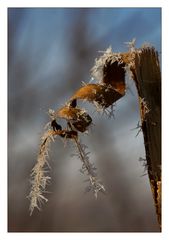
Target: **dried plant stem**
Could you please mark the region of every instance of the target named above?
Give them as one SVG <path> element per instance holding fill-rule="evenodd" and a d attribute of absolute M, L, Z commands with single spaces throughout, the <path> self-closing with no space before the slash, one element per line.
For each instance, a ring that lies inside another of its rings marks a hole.
<path fill-rule="evenodd" d="M 88 172 L 88 174 L 92 175 L 92 172 L 90 168 L 90 164 L 88 160 L 89 159 L 86 159 L 84 150 L 83 149 L 81 146 L 81 145 L 77 138 L 74 138 L 75 143 L 77 147 L 80 157 L 81 161 L 83 162 Z"/>
<path fill-rule="evenodd" d="M 148 172 L 150 183 L 153 194 L 156 210 L 158 221 L 161 226 L 161 79 L 160 66 L 157 53 L 154 48 L 150 47 L 146 47 L 141 49 L 141 51 L 136 51 L 134 64 L 133 67 L 134 81 L 135 81 L 138 92 L 140 103 L 141 120 L 145 146 Z"/>
<path fill-rule="evenodd" d="M 49 145 L 54 136 L 58 135 L 63 138 L 73 140 L 78 151 L 78 155 L 82 163 L 82 172 L 88 175 L 90 184 L 88 191 L 92 190 L 96 198 L 99 191 L 105 191 L 105 188 L 96 176 L 95 167 L 90 163 L 88 155 L 85 151 L 85 147 L 80 142 L 78 136 L 78 132 L 84 133 L 92 122 L 92 119 L 86 111 L 77 106 L 77 100 L 89 101 L 103 110 L 107 110 L 108 107 L 112 107 L 115 102 L 124 96 L 126 91 L 125 76 L 126 71 L 133 79 L 136 85 L 140 102 L 141 122 L 141 128 L 143 132 L 146 152 L 146 164 L 155 203 L 158 220 L 161 226 L 161 76 L 157 53 L 155 51 L 153 47 L 145 46 L 139 50 L 134 48 L 135 38 L 133 41 L 128 43 L 130 51 L 126 53 L 113 53 L 109 47 L 100 58 L 95 60 L 95 65 L 92 69 L 92 76 L 99 82 L 96 84 L 86 84 L 82 87 L 70 98 L 68 103 L 57 111 L 49 110 L 49 114 L 51 119 L 51 126 L 54 130 L 49 130 L 45 132 L 41 139 L 41 143 L 36 165 L 32 170 L 31 177 L 31 191 L 28 197 L 30 198 L 30 209 L 31 215 L 35 207 L 36 208 L 40 209 L 40 203 L 48 201 L 43 195 L 45 192 L 46 186 L 50 180 L 48 174 L 49 165 L 47 161 Z M 66 120 L 68 125 L 68 129 L 62 131 L 62 126 L 56 123 L 56 119 L 59 118 Z"/>
<path fill-rule="evenodd" d="M 75 138 L 74 139 L 75 143 L 78 150 L 79 156 L 83 164 L 83 168 L 82 166 L 83 171 L 87 171 L 87 175 L 89 176 L 90 185 L 87 189 L 87 191 L 88 191 L 92 190 L 94 193 L 96 199 L 99 191 L 105 192 L 105 189 L 103 185 L 99 180 L 96 175 L 96 171 L 95 173 L 96 168 L 90 163 L 87 155 L 89 154 L 87 153 L 85 153 L 85 151 L 78 139 L 77 137 Z"/>
<path fill-rule="evenodd" d="M 34 209 L 34 208 L 38 208 L 40 211 L 40 207 L 43 202 L 47 202 L 48 200 L 45 196 L 44 198 L 44 193 L 46 193 L 46 187 L 50 182 L 50 176 L 48 176 L 48 174 L 50 167 L 48 162 L 47 159 L 49 156 L 49 149 L 51 141 L 55 141 L 54 140 L 53 136 L 61 134 L 61 133 L 65 131 L 59 131 L 47 130 L 47 132 L 46 130 L 41 138 L 41 142 L 37 159 L 37 161 L 31 172 L 31 181 L 30 179 L 31 185 L 31 190 L 28 196 L 30 200 L 30 214 L 31 216 Z"/>
<path fill-rule="evenodd" d="M 132 41 L 127 43 L 129 47 L 129 51 L 125 53 L 113 53 L 110 48 L 97 60 L 92 72 L 93 77 L 97 78 L 98 80 L 106 82 L 110 82 L 113 87 L 119 92 L 123 93 L 126 88 L 124 81 L 124 72 L 120 69 L 118 69 L 118 65 L 119 66 L 123 67 L 129 75 L 134 81 L 137 89 L 140 107 L 141 123 L 141 129 L 143 132 L 146 155 L 146 164 L 148 172 L 151 187 L 154 199 L 158 221 L 161 226 L 161 77 L 160 66 L 157 53 L 154 48 L 149 45 L 145 45 L 139 49 L 135 49 L 135 39 Z"/>
<path fill-rule="evenodd" d="M 49 146 L 52 139 L 52 131 L 49 130 L 44 133 L 41 139 L 41 143 L 37 160 L 37 162 L 32 170 L 31 175 L 31 190 L 29 196 L 28 196 L 30 200 L 30 214 L 31 216 L 34 209 L 34 208 L 38 208 L 40 211 L 40 207 L 41 203 L 45 201 L 45 202 L 49 201 L 43 195 L 45 191 L 47 183 L 49 183 L 50 179 L 50 177 L 46 174 L 48 173 L 47 169 L 49 168 L 49 165 L 47 161 L 48 153 Z"/>
<path fill-rule="evenodd" d="M 88 189 L 93 191 L 96 198 L 97 198 L 97 193 L 100 191 L 105 191 L 105 190 L 104 186 L 100 183 L 96 176 L 96 173 L 94 172 L 95 168 L 93 166 L 89 161 L 88 157 L 88 153 L 86 153 L 78 138 L 77 132 L 72 130 L 57 130 L 59 131 L 49 130 L 45 131 L 42 137 L 41 138 L 41 142 L 37 159 L 37 161 L 31 172 L 31 189 L 30 193 L 28 197 L 30 200 L 30 214 L 31 216 L 35 208 L 39 209 L 40 210 L 43 202 L 47 202 L 48 200 L 44 195 L 46 192 L 46 186 L 50 183 L 50 179 L 52 179 L 48 176 L 48 172 L 50 167 L 48 163 L 47 159 L 50 155 L 48 153 L 51 141 L 54 140 L 53 136 L 59 135 L 59 136 L 73 140 L 74 140 L 76 146 L 78 150 L 78 155 L 81 160 L 83 164 L 82 168 L 85 173 L 87 170 L 87 174 L 89 177 L 90 185 Z"/>

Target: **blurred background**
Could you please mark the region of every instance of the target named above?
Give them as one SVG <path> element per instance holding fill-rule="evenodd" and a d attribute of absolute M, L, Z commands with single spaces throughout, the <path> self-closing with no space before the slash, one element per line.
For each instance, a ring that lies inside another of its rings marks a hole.
<path fill-rule="evenodd" d="M 84 193 L 86 188 L 85 177 L 80 173 L 81 163 L 79 159 L 70 156 L 74 151 L 73 144 L 68 142 L 66 148 L 59 138 L 51 145 L 50 157 L 49 162 L 51 167 L 50 174 L 52 180 L 47 190 L 51 193 L 46 194 L 49 202 L 42 206 L 42 211 L 35 210 L 32 216 L 29 216 L 29 200 L 27 199 L 30 189 L 29 179 L 31 170 L 36 162 L 40 140 L 45 124 L 49 121 L 47 112 L 49 108 L 56 109 L 63 105 L 68 99 L 81 85 L 81 81 L 89 82 L 91 78 L 90 71 L 94 64 L 95 58 L 100 57 L 99 51 L 105 51 L 110 45 L 115 52 L 128 51 L 124 43 L 136 38 L 136 47 L 140 47 L 145 42 L 151 43 L 161 55 L 161 8 L 155 8 L 30 8 L 8 8 L 8 15 L 8 231 L 13 232 L 140 232 L 159 232 L 154 205 L 147 175 L 142 177 L 145 173 L 143 163 L 139 161 L 140 157 L 145 158 L 144 147 L 142 133 L 135 137 L 139 129 L 131 130 L 137 127 L 139 120 L 138 102 L 136 90 L 132 81 L 126 77 L 128 91 L 125 96 L 118 101 L 115 106 L 114 119 L 96 112 L 90 104 L 84 106 L 93 118 L 94 124 L 87 135 L 81 135 L 81 141 L 87 145 L 90 152 L 90 159 L 97 168 L 97 173 L 106 188 L 106 194 L 99 194 L 97 201 L 91 193 Z"/>

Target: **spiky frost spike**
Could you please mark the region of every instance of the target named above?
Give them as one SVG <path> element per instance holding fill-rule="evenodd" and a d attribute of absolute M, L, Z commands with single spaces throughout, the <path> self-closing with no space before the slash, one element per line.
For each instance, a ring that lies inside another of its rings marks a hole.
<path fill-rule="evenodd" d="M 30 215 L 32 215 L 33 210 L 36 208 L 40 209 L 40 204 L 44 202 L 47 202 L 48 200 L 45 196 L 44 198 L 44 193 L 46 189 L 46 185 L 49 184 L 51 178 L 50 178 L 47 173 L 49 172 L 45 169 L 48 169 L 49 167 L 48 161 L 47 161 L 49 146 L 53 138 L 52 132 L 49 130 L 45 132 L 41 138 L 41 141 L 37 162 L 33 168 L 31 172 L 31 181 L 30 179 L 31 185 L 31 190 L 28 197 L 30 200 Z"/>
<path fill-rule="evenodd" d="M 89 186 L 87 187 L 87 191 L 91 191 L 93 192 L 96 199 L 99 191 L 104 192 L 105 192 L 105 188 L 104 186 L 97 177 L 95 165 L 90 163 L 88 155 L 91 153 L 89 152 L 85 152 L 87 146 L 80 143 L 80 142 L 76 137 L 74 140 L 78 150 L 78 155 L 83 164 L 81 170 L 82 173 L 87 175 L 88 177 L 89 182 Z"/>

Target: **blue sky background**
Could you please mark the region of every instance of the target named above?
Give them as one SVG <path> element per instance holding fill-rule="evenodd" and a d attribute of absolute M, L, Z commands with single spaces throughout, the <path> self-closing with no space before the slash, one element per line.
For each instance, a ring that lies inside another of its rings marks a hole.
<path fill-rule="evenodd" d="M 137 131 L 131 131 L 132 128 L 136 127 L 139 120 L 139 115 L 136 90 L 131 80 L 126 80 L 130 89 L 123 98 L 118 101 L 115 108 L 115 119 L 110 119 L 93 112 L 92 106 L 87 106 L 92 113 L 94 124 L 89 136 L 82 137 L 82 141 L 88 145 L 91 152 L 91 157 L 98 169 L 100 175 L 105 183 L 108 194 L 100 197 L 97 203 L 91 194 L 83 195 L 84 187 L 83 179 L 78 170 L 81 165 L 77 159 L 70 158 L 71 148 L 64 148 L 62 143 L 58 140 L 52 147 L 50 159 L 52 167 L 51 175 L 52 181 L 50 188 L 49 202 L 41 213 L 36 212 L 30 220 L 28 216 L 29 201 L 25 199 L 29 192 L 29 173 L 35 162 L 38 150 L 40 136 L 44 126 L 48 120 L 47 112 L 49 108 L 57 109 L 64 104 L 67 100 L 81 85 L 81 81 L 87 82 L 91 79 L 90 70 L 94 64 L 94 59 L 101 54 L 97 51 L 102 51 L 111 46 L 114 52 L 128 51 L 124 43 L 136 38 L 136 47 L 140 47 L 145 42 L 152 44 L 161 55 L 161 8 L 91 8 L 87 9 L 37 8 L 23 8 L 15 9 L 11 7 L 8 11 L 8 98 L 9 128 L 9 231 L 16 231 L 154 231 L 158 231 L 151 193 L 147 176 L 139 177 L 145 172 L 138 159 L 145 156 L 142 134 L 135 138 Z"/>
<path fill-rule="evenodd" d="M 35 67 L 38 72 L 43 78 L 49 76 L 54 70 L 63 75 L 63 69 L 68 67 L 67 66 L 72 59 L 71 51 L 72 51 L 70 44 L 73 41 L 74 35 L 71 30 L 78 24 L 77 19 L 79 22 L 79 9 L 33 9 L 23 9 L 9 10 L 9 19 L 14 26 L 13 31 L 16 31 L 14 51 L 18 56 L 25 54 L 28 62 L 31 62 L 32 68 Z M 85 36 L 88 48 L 92 48 L 96 55 L 98 50 L 105 50 L 110 44 L 115 51 L 125 51 L 127 50 L 124 42 L 129 41 L 134 38 L 136 38 L 136 47 L 140 47 L 145 42 L 149 42 L 159 51 L 161 51 L 161 18 L 160 9 L 156 8 L 120 8 L 114 9 L 108 8 L 94 9 L 86 9 L 82 10 L 82 19 L 84 13 L 86 26 L 85 29 Z M 20 17 L 22 18 L 16 30 L 15 28 L 15 21 Z M 35 83 L 38 79 L 34 77 L 34 78 L 28 81 L 31 81 Z M 89 68 L 92 64 L 94 59 L 90 59 Z M 54 82 L 50 80 L 46 84 L 51 84 Z M 99 49 L 96 49 L 96 45 L 99 45 Z M 41 70 L 45 68 L 45 73 Z"/>

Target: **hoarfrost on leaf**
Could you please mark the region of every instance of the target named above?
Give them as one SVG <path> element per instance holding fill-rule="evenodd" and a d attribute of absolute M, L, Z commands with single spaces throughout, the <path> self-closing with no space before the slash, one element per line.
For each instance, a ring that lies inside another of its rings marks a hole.
<path fill-rule="evenodd" d="M 103 77 L 103 68 L 105 64 L 107 59 L 113 55 L 112 49 L 111 46 L 105 51 L 101 51 L 105 53 L 98 59 L 95 59 L 95 64 L 93 68 L 91 70 L 91 76 L 95 79 L 99 81 L 101 84 Z"/>

